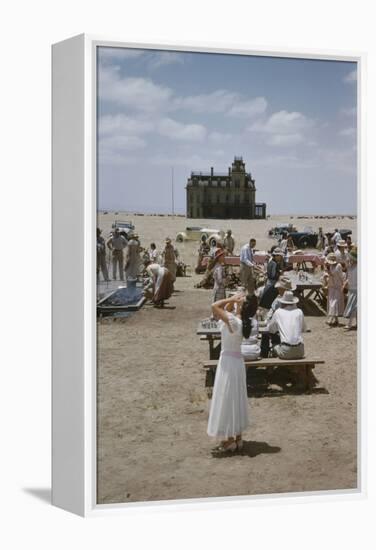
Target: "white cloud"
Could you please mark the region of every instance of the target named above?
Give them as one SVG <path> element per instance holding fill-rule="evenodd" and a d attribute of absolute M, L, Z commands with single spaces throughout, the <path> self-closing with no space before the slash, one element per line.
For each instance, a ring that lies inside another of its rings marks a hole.
<path fill-rule="evenodd" d="M 296 145 L 304 141 L 304 137 L 299 132 L 294 134 L 275 134 L 270 136 L 267 140 L 267 144 L 275 146 L 291 146 Z"/>
<path fill-rule="evenodd" d="M 157 124 L 157 130 L 160 135 L 173 139 L 185 141 L 203 141 L 207 135 L 207 131 L 205 127 L 199 124 L 183 124 L 174 120 L 170 118 L 162 118 Z"/>
<path fill-rule="evenodd" d="M 208 137 L 209 141 L 213 143 L 214 144 L 221 144 L 225 143 L 229 141 L 233 138 L 232 134 L 227 133 L 223 133 L 215 131 L 214 131 L 210 133 Z"/>
<path fill-rule="evenodd" d="M 340 136 L 348 137 L 352 137 L 356 135 L 356 128 L 354 127 L 347 127 L 349 128 L 342 129 L 339 133 Z"/>
<path fill-rule="evenodd" d="M 173 64 L 184 64 L 184 55 L 174 52 L 164 51 L 166 52 L 155 52 L 150 61 L 149 65 L 151 69 L 157 69 L 160 67 Z"/>
<path fill-rule="evenodd" d="M 100 141 L 100 149 L 104 151 L 109 150 L 113 151 L 132 150 L 140 149 L 145 147 L 146 143 L 142 138 L 135 136 L 126 136 L 111 136 L 104 138 Z"/>
<path fill-rule="evenodd" d="M 270 133 L 271 134 L 284 134 L 297 133 L 313 126 L 313 121 L 301 113 L 297 112 L 290 112 L 283 110 L 272 114 L 265 122 L 258 122 L 249 127 L 250 131 Z"/>
<path fill-rule="evenodd" d="M 267 107 L 267 100 L 263 97 L 258 97 L 253 99 L 243 101 L 239 101 L 234 104 L 231 108 L 228 113 L 230 115 L 252 117 L 261 114 L 265 112 Z"/>
<path fill-rule="evenodd" d="M 238 96 L 234 93 L 223 90 L 218 90 L 208 94 L 204 94 L 175 98 L 174 103 L 174 107 L 177 109 L 186 109 L 196 113 L 218 113 L 223 112 L 231 108 Z"/>
<path fill-rule="evenodd" d="M 99 96 L 101 99 L 114 102 L 118 104 L 136 109 L 140 111 L 151 112 L 166 110 L 171 100 L 173 93 L 170 88 L 156 84 L 152 80 L 143 78 L 131 77 L 121 77 L 119 68 L 113 68 L 103 67 L 98 76 L 99 88 Z"/>
<path fill-rule="evenodd" d="M 104 115 L 99 118 L 98 123 L 98 128 L 100 136 L 113 135 L 139 135 L 147 133 L 153 130 L 154 124 L 149 120 L 133 118 L 122 114 L 118 114 L 114 115 Z"/>
<path fill-rule="evenodd" d="M 357 70 L 355 69 L 347 74 L 343 79 L 343 82 L 346 83 L 353 83 L 357 81 Z"/>
<path fill-rule="evenodd" d="M 182 97 L 177 97 L 174 101 L 174 108 L 179 109 L 185 109 L 197 113 L 213 114 L 214 113 L 225 113 L 229 115 L 251 117 L 265 112 L 267 105 L 266 99 L 262 97 L 251 98 L 247 98 L 237 93 L 226 90 L 217 90 L 211 93 Z"/>

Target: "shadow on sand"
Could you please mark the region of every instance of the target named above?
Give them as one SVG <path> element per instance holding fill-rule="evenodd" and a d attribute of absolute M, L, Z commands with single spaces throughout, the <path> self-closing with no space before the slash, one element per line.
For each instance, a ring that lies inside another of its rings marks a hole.
<path fill-rule="evenodd" d="M 243 440 L 243 448 L 234 452 L 229 451 L 227 452 L 217 452 L 213 450 L 211 455 L 215 458 L 227 458 L 231 456 L 247 456 L 253 458 L 261 454 L 279 453 L 282 449 L 278 446 L 270 446 L 267 442 L 249 441 Z"/>

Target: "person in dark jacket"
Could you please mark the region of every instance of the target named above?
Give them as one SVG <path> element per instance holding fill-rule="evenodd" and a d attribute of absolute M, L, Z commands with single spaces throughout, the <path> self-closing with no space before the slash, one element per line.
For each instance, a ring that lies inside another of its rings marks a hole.
<path fill-rule="evenodd" d="M 267 267 L 267 280 L 264 291 L 261 298 L 259 306 L 269 310 L 274 300 L 278 294 L 278 290 L 274 287 L 282 273 L 284 257 L 281 249 L 277 247 L 272 252 L 272 256 L 269 261 Z"/>

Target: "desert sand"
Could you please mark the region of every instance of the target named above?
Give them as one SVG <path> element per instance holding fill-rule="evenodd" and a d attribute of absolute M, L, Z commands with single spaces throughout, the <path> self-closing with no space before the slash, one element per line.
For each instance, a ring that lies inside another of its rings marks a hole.
<path fill-rule="evenodd" d="M 97 503 L 110 503 L 297 492 L 356 488 L 357 484 L 357 332 L 345 332 L 342 326 L 328 329 L 323 315 L 306 315 L 306 321 L 311 331 L 305 335 L 306 356 L 324 359 L 326 364 L 317 366 L 314 372 L 319 381 L 317 389 L 311 394 L 272 393 L 261 396 L 249 395 L 250 426 L 244 434 L 245 446 L 241 453 L 215 458 L 211 453 L 214 442 L 205 434 L 210 403 L 205 386 L 205 373 L 201 365 L 208 359 L 208 347 L 196 334 L 197 323 L 210 315 L 212 291 L 193 288 L 202 276 L 194 274 L 198 245 L 197 241 L 177 244 L 182 259 L 191 266 L 187 277 L 177 279 L 174 292 L 165 309 L 156 309 L 147 304 L 141 310 L 125 320 L 104 320 L 98 323 L 98 458 Z M 183 217 L 161 216 L 139 216 L 109 213 L 99 215 L 98 225 L 107 237 L 114 219 L 132 219 L 144 247 L 154 241 L 160 250 L 167 235 L 173 238 L 188 225 L 225 229 L 232 228 L 237 250 L 252 237 L 256 237 L 258 250 L 267 250 L 276 242 L 266 235 L 270 227 L 283 222 L 293 223 L 300 229 L 306 226 L 332 231 L 335 227 L 352 229 L 353 242 L 357 240 L 356 219 L 345 218 L 322 219 L 275 216 L 265 220 L 188 220 Z"/>

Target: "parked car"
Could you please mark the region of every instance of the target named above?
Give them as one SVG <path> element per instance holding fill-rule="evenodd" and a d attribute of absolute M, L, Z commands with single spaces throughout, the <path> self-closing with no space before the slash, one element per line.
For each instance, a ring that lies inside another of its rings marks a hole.
<path fill-rule="evenodd" d="M 270 229 L 268 233 L 269 237 L 275 238 L 279 238 L 284 232 L 288 232 L 288 233 L 297 231 L 296 227 L 292 224 L 287 223 L 283 223 L 276 226 Z"/>
<path fill-rule="evenodd" d="M 294 245 L 301 249 L 308 248 L 306 247 L 313 248 L 317 247 L 318 237 L 318 233 L 314 231 L 311 227 L 307 227 L 300 231 L 291 232 L 289 233 L 294 243 Z M 347 239 L 345 238 L 353 232 L 347 229 L 339 230 L 342 239 Z M 328 235 L 330 239 L 334 233 Z"/>
<path fill-rule="evenodd" d="M 135 228 L 134 224 L 130 221 L 123 221 L 115 220 L 115 221 L 112 225 L 112 234 L 116 228 L 118 228 L 120 232 L 121 236 L 122 235 L 128 240 L 130 239 L 135 229 Z"/>
<path fill-rule="evenodd" d="M 310 227 L 306 227 L 301 231 L 297 231 L 289 232 L 289 236 L 292 238 L 294 245 L 301 249 L 308 248 L 306 247 L 314 248 L 317 246 L 318 238 L 318 233 L 314 232 L 314 230 Z"/>
<path fill-rule="evenodd" d="M 213 240 L 220 241 L 224 239 L 225 234 L 223 230 L 206 228 L 200 227 L 188 227 L 183 231 L 178 233 L 176 237 L 176 242 L 182 242 L 190 240 L 200 241 L 204 235 L 205 235 L 210 246 Z"/>

